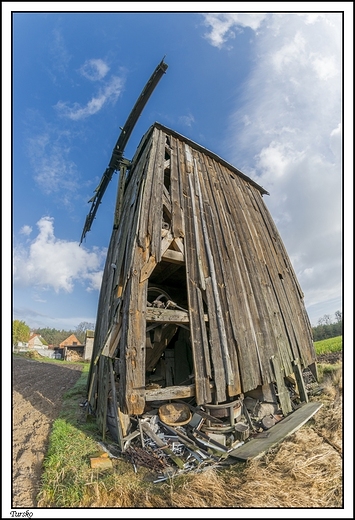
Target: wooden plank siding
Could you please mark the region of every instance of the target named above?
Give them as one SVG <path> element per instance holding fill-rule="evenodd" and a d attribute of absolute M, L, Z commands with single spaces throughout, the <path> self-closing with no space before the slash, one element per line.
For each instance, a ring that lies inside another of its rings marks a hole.
<path fill-rule="evenodd" d="M 119 382 L 118 405 L 124 414 L 143 414 L 147 394 L 145 376 L 147 364 L 151 370 L 165 346 L 160 342 L 157 351 L 146 354 L 147 331 L 146 304 L 150 275 L 163 263 L 162 280 L 174 274 L 184 260 L 188 306 L 188 320 L 184 319 L 189 329 L 193 360 L 194 392 L 197 404 L 223 402 L 232 397 L 276 381 L 271 359 L 276 356 L 285 375 L 293 373 L 295 359 L 304 367 L 311 365 L 316 359 L 309 320 L 304 305 L 302 292 L 280 236 L 262 198 L 266 191 L 221 158 L 170 129 L 155 123 L 142 139 L 126 180 L 119 219 L 111 237 L 99 300 L 93 357 L 97 358 L 98 370 L 91 367 L 88 384 L 95 373 L 104 378 L 108 367 L 100 357 L 109 329 L 115 324 L 115 343 L 106 346 L 105 354 L 115 358 Z M 108 388 L 105 384 L 98 392 L 100 404 Z M 166 337 L 170 341 L 175 329 L 171 326 Z M 174 256 L 180 257 L 178 263 L 173 265 Z"/>

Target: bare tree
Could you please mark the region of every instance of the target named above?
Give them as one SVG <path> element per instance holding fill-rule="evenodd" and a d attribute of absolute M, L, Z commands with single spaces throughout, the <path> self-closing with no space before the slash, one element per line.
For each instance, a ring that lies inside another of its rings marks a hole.
<path fill-rule="evenodd" d="M 338 309 L 335 313 L 335 318 L 337 323 L 341 322 L 342 320 L 342 314 Z"/>
<path fill-rule="evenodd" d="M 323 317 L 318 320 L 318 325 L 330 325 L 332 323 L 331 316 L 329 314 L 325 314 Z"/>
<path fill-rule="evenodd" d="M 95 324 L 88 322 L 82 322 L 76 327 L 75 334 L 81 343 L 84 343 L 85 339 L 85 335 L 87 330 L 94 330 L 95 328 Z"/>

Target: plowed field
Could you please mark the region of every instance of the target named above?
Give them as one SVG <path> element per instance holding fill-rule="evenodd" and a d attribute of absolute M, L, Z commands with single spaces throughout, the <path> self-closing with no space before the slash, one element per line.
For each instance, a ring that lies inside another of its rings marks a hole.
<path fill-rule="evenodd" d="M 36 507 L 36 496 L 39 492 L 43 461 L 47 450 L 50 431 L 52 423 L 58 416 L 62 403 L 63 394 L 72 387 L 79 378 L 82 370 L 82 365 L 63 365 L 23 358 L 13 356 L 13 397 L 12 406 L 13 410 L 12 421 L 13 432 L 12 447 L 13 470 L 12 475 L 12 508 L 31 508 Z"/>

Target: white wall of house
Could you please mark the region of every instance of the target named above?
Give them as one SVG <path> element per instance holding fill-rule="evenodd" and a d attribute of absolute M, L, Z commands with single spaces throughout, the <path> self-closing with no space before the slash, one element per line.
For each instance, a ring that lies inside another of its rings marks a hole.
<path fill-rule="evenodd" d="M 28 344 L 29 347 L 35 347 L 33 348 L 39 347 L 43 347 L 43 344 L 39 336 L 36 336 L 30 340 Z"/>

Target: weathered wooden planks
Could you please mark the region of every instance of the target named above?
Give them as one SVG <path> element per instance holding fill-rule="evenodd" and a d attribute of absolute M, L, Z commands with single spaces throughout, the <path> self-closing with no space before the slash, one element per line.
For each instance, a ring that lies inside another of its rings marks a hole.
<path fill-rule="evenodd" d="M 285 385 L 285 375 L 284 370 L 277 356 L 271 356 L 271 362 L 274 370 L 277 387 L 277 391 L 282 411 L 285 416 L 292 411 L 292 405 L 288 391 Z"/>
<path fill-rule="evenodd" d="M 170 184 L 171 201 L 172 211 L 172 233 L 175 238 L 184 237 L 185 233 L 185 228 L 183 212 L 183 208 L 181 203 L 182 199 L 179 168 L 178 161 L 178 149 L 176 139 L 172 137 L 170 138 L 171 146 L 171 161 Z"/>
<path fill-rule="evenodd" d="M 151 307 L 146 308 L 146 321 L 149 322 L 172 323 L 170 322 L 177 323 L 189 323 L 189 315 L 187 311 L 183 311 L 175 309 L 162 309 Z M 207 315 L 203 316 L 204 321 L 208 321 Z"/>
<path fill-rule="evenodd" d="M 155 124 L 141 142 L 126 180 L 118 189 L 118 210 L 108 252 L 99 303 L 93 356 L 117 356 L 119 387 L 118 397 L 119 406 L 125 413 L 140 414 L 149 395 L 145 390 L 145 368 L 152 370 L 172 338 L 178 324 L 189 326 L 193 359 L 194 393 L 198 404 L 226 401 L 230 397 L 276 380 L 270 358 L 277 356 L 281 374 L 288 375 L 294 371 L 293 361 L 298 359 L 297 370 L 314 362 L 315 356 L 309 321 L 303 303 L 303 295 L 280 237 L 261 197 L 266 191 L 233 167 L 207 150 L 159 124 Z M 151 275 L 161 272 L 159 282 L 162 287 L 165 281 L 173 282 L 177 268 L 180 278 L 183 271 L 187 278 L 181 289 L 188 293 L 182 297 L 188 300 L 188 315 L 182 311 L 146 308 L 147 289 Z M 105 371 L 103 362 L 97 370 L 90 369 L 89 387 L 94 402 L 94 387 L 98 389 L 99 401 L 98 406 L 102 407 L 106 390 L 101 381 Z M 160 322 L 168 324 L 155 332 L 153 339 L 146 334 L 147 323 Z M 104 345 L 110 327 L 116 332 Z M 177 389 L 177 396 L 186 391 Z"/>
<path fill-rule="evenodd" d="M 124 356 L 125 363 L 123 369 L 125 372 L 126 384 L 124 389 L 125 399 L 125 407 L 123 411 L 132 415 L 143 413 L 145 404 L 144 394 L 145 384 L 145 342 L 146 338 L 145 321 L 145 314 L 147 299 L 147 281 L 141 283 L 139 276 L 141 269 L 145 259 L 143 251 L 139 248 L 136 248 L 131 277 L 130 279 L 131 287 L 129 302 L 127 333 Z"/>
<path fill-rule="evenodd" d="M 189 397 L 192 397 L 196 395 L 195 390 L 195 385 L 183 385 L 179 386 L 172 386 L 167 388 L 163 388 L 148 390 L 145 391 L 145 395 L 146 401 L 150 401 L 169 400 L 181 399 Z"/>
<path fill-rule="evenodd" d="M 189 183 L 186 172 L 182 172 L 183 176 L 186 196 L 184 209 L 185 217 L 185 227 L 186 231 L 185 246 L 186 271 L 190 321 L 191 341 L 194 364 L 196 395 L 197 404 L 202 404 L 211 400 L 211 393 L 209 388 L 208 379 L 206 372 L 206 360 L 204 359 L 203 334 L 201 330 L 201 324 L 200 315 L 198 307 L 198 301 L 197 290 L 199 292 L 198 281 L 200 277 L 199 272 L 198 261 L 196 256 L 196 240 L 194 240 L 195 233 L 194 224 L 194 214 L 192 204 L 192 198 L 195 194 L 191 194 L 189 187 Z"/>

